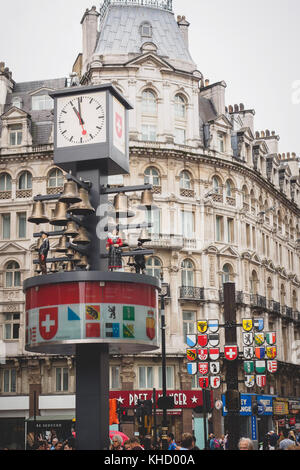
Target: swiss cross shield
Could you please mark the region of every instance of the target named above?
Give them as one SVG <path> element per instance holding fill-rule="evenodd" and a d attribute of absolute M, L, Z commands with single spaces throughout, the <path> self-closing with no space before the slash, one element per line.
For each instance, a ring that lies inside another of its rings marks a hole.
<path fill-rule="evenodd" d="M 204 376 L 199 378 L 199 387 L 203 389 L 205 389 L 209 387 L 209 380 L 208 376 Z"/>
<path fill-rule="evenodd" d="M 276 360 L 272 361 L 270 360 L 268 361 L 267 362 L 267 368 L 268 372 L 273 373 L 277 372 L 278 365 Z"/>
<path fill-rule="evenodd" d="M 115 127 L 117 136 L 121 139 L 123 134 L 123 121 L 122 116 L 120 116 L 116 111 L 115 116 Z"/>
<path fill-rule="evenodd" d="M 208 357 L 208 349 L 206 348 L 202 348 L 198 349 L 198 357 L 200 361 L 206 361 Z"/>
<path fill-rule="evenodd" d="M 238 346 L 236 345 L 228 345 L 224 347 L 224 354 L 226 359 L 232 361 L 237 359 L 238 355 Z"/>
<path fill-rule="evenodd" d="M 58 330 L 58 307 L 51 307 L 40 309 L 39 314 L 39 331 L 41 336 L 44 340 L 48 341 L 54 338 Z"/>
<path fill-rule="evenodd" d="M 207 375 L 208 373 L 209 367 L 208 362 L 202 362 L 198 364 L 198 370 L 199 374 L 203 375 Z"/>
<path fill-rule="evenodd" d="M 206 346 L 208 343 L 208 335 L 206 334 L 202 335 L 198 335 L 198 345 L 202 347 L 202 348 Z"/>

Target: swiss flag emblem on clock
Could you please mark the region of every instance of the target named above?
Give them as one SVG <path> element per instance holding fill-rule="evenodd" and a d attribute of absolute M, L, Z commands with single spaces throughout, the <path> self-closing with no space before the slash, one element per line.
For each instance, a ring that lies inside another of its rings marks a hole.
<path fill-rule="evenodd" d="M 121 115 L 117 112 L 115 114 L 115 123 L 116 133 L 119 139 L 121 139 L 123 135 L 123 119 Z"/>

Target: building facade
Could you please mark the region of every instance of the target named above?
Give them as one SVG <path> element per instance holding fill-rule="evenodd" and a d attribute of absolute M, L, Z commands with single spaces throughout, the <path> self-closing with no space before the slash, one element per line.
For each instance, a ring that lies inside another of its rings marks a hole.
<path fill-rule="evenodd" d="M 265 331 L 277 332 L 278 372 L 267 376 L 266 387 L 245 388 L 242 362 L 240 367 L 241 393 L 271 398 L 274 402 L 261 419 L 261 433 L 274 422 L 279 425 L 299 422 L 300 372 L 299 356 L 300 336 L 300 244 L 299 211 L 300 200 L 299 157 L 294 153 L 279 153 L 279 136 L 273 131 L 255 131 L 255 109 L 248 109 L 242 104 L 226 105 L 226 83 L 222 81 L 211 84 L 197 68 L 189 52 L 189 23 L 183 15 L 175 18 L 171 0 L 104 0 L 99 11 L 94 7 L 87 9 L 82 18 L 83 47 L 74 64 L 72 78 L 21 83 L 14 83 L 12 71 L 0 63 L 0 326 L 0 423 L 11 430 L 11 443 L 20 444 L 25 419 L 32 417 L 35 409 L 40 417 L 75 418 L 75 358 L 30 354 L 24 350 L 25 307 L 22 286 L 24 279 L 35 275 L 33 261 L 36 256 L 35 226 L 26 222 L 32 209 L 33 195 L 61 193 L 65 176 L 53 163 L 53 104 L 48 92 L 74 84 L 89 85 L 112 83 L 135 108 L 130 113 L 130 174 L 111 180 L 111 184 L 130 185 L 148 183 L 153 185 L 155 204 L 159 210 L 147 212 L 146 217 L 152 224 L 151 241 L 144 245 L 155 249 L 155 255 L 147 258 L 147 274 L 163 277 L 170 287 L 166 300 L 167 386 L 170 391 L 199 391 L 198 377 L 187 374 L 186 335 L 196 333 L 196 321 L 216 318 L 224 324 L 223 282 L 234 282 L 236 290 L 237 323 L 246 318 L 264 318 Z M 161 356 L 159 351 L 137 356 L 111 357 L 110 384 L 112 392 L 131 392 L 136 398 L 144 391 L 161 390 Z M 196 426 L 192 407 L 184 404 L 169 416 L 171 430 L 178 436 Z M 210 425 L 218 435 L 225 433 L 225 411 L 214 409 L 210 414 Z M 141 194 L 135 193 L 129 197 L 137 224 L 145 219 L 145 213 L 138 210 Z M 126 234 L 130 246 L 135 247 L 139 234 L 138 230 Z M 221 387 L 214 391 L 214 400 L 221 399 L 226 387 L 223 373 Z M 136 428 L 134 422 L 123 426 L 131 435 Z M 243 429 L 250 435 L 250 421 L 243 421 Z M 54 254 L 59 240 L 51 239 L 51 249 Z M 47 203 L 48 215 L 55 210 L 55 203 Z M 238 328 L 238 343 L 242 351 L 242 330 Z M 221 344 L 224 344 L 224 331 L 220 329 Z M 43 230 L 51 230 L 51 226 L 44 225 Z M 124 270 L 132 269 L 124 262 Z"/>

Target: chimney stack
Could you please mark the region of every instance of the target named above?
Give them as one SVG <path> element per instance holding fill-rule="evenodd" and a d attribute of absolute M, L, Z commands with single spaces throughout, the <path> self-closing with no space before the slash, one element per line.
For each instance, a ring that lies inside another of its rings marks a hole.
<path fill-rule="evenodd" d="M 81 21 L 82 26 L 83 42 L 83 46 L 82 50 L 83 54 L 82 61 L 82 75 L 87 71 L 88 65 L 94 52 L 96 46 L 98 35 L 98 18 L 100 14 L 96 11 L 96 6 L 93 6 L 90 10 L 86 8 L 86 10 Z"/>
<path fill-rule="evenodd" d="M 177 23 L 180 30 L 182 34 L 187 48 L 189 48 L 189 33 L 188 28 L 189 30 L 190 23 L 187 21 L 185 16 L 177 16 Z"/>

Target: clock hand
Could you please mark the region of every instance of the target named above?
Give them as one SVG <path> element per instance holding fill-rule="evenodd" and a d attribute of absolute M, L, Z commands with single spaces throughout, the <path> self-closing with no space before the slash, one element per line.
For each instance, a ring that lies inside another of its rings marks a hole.
<path fill-rule="evenodd" d="M 82 135 L 86 135 L 87 133 L 87 132 L 84 128 L 84 123 L 81 117 L 81 116 L 75 107 L 73 105 L 73 109 L 75 113 L 79 120 L 79 122 L 82 127 Z"/>
<path fill-rule="evenodd" d="M 81 120 L 82 124 L 84 124 L 84 122 L 82 118 L 81 105 L 80 98 L 78 98 L 78 107 Z"/>

